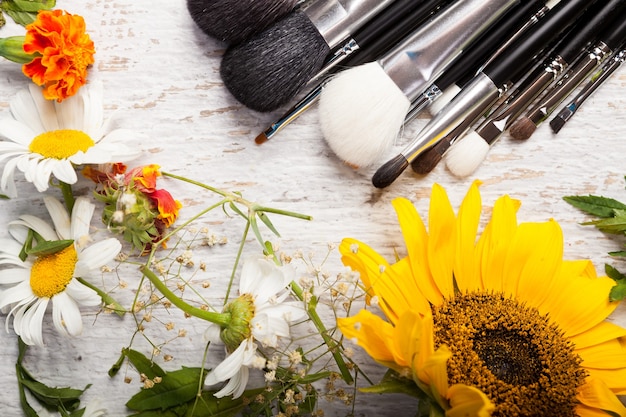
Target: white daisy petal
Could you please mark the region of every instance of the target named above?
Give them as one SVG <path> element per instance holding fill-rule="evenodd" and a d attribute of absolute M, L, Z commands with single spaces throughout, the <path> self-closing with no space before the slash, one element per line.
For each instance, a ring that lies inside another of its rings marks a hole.
<path fill-rule="evenodd" d="M 28 281 L 23 281 L 12 287 L 1 292 L 0 293 L 0 309 L 10 306 L 14 304 L 18 304 L 25 299 L 28 302 L 32 301 L 35 297 Z"/>
<path fill-rule="evenodd" d="M 96 306 L 102 304 L 102 299 L 95 291 L 84 285 L 75 279 L 72 279 L 66 288 L 66 293 L 80 305 L 87 306 Z"/>
<path fill-rule="evenodd" d="M 53 307 L 53 317 L 55 326 L 58 330 L 60 327 L 64 327 L 68 334 L 72 336 L 77 336 L 81 334 L 83 327 L 81 314 L 77 304 L 65 291 L 52 297 Z"/>
<path fill-rule="evenodd" d="M 52 166 L 52 174 L 59 180 L 67 184 L 75 184 L 78 179 L 75 167 L 70 161 L 66 160 L 60 160 Z"/>
<path fill-rule="evenodd" d="M 0 270 L 0 285 L 14 284 L 28 280 L 30 276 L 30 272 L 26 269 L 22 268 L 9 268 Z M 0 262 L 1 265 L 4 262 Z"/>
<path fill-rule="evenodd" d="M 94 271 L 98 271 L 101 267 L 106 265 L 114 259 L 119 253 L 122 247 L 121 243 L 115 238 L 109 238 L 104 240 L 97 242 L 80 252 L 79 260 L 76 265 L 75 275 L 85 278 L 90 277 Z"/>
<path fill-rule="evenodd" d="M 0 123 L 0 136 L 10 140 L 21 146 L 23 150 L 27 150 L 29 145 L 33 139 L 37 135 L 36 131 L 30 128 L 26 125 L 14 119 L 5 118 Z"/>
<path fill-rule="evenodd" d="M 42 330 L 43 319 L 48 303 L 49 299 L 45 298 L 40 298 L 28 308 L 23 307 L 14 315 L 14 328 L 16 332 L 23 340 L 28 345 L 44 346 Z"/>
<path fill-rule="evenodd" d="M 18 256 L 21 251 L 22 247 L 22 243 L 16 241 L 12 239 L 4 238 L 0 238 L 0 256 L 4 259 L 12 259 L 19 260 Z"/>
<path fill-rule="evenodd" d="M 69 234 L 70 238 L 80 242 L 89 232 L 90 225 L 95 209 L 95 205 L 88 199 L 84 197 L 78 197 L 75 201 L 71 216 L 71 233 Z"/>
<path fill-rule="evenodd" d="M 56 234 L 62 239 L 72 239 L 72 235 L 70 233 L 70 218 L 64 205 L 57 199 L 50 196 L 44 196 L 44 203 L 49 213 L 56 230 Z M 52 238 L 47 240 L 53 240 Z"/>
<path fill-rule="evenodd" d="M 229 381 L 221 390 L 217 391 L 214 395 L 215 397 L 220 398 L 231 395 L 235 398 L 237 398 L 241 396 L 245 390 L 249 377 L 249 369 L 246 367 L 242 367 Z"/>
<path fill-rule="evenodd" d="M 60 239 L 56 231 L 45 221 L 35 216 L 29 215 L 22 215 L 19 220 L 16 220 L 9 223 L 9 231 L 14 237 L 13 230 L 18 233 L 28 233 L 23 227 L 31 229 L 48 241 L 52 241 Z M 16 238 L 19 242 L 24 242 L 26 239 Z M 19 237 L 26 235 L 17 235 Z"/>
<path fill-rule="evenodd" d="M 39 116 L 41 124 L 41 128 L 37 130 L 37 134 L 48 131 L 61 129 L 57 117 L 54 102 L 44 98 L 40 88 L 30 83 L 29 87 L 31 99 L 36 109 L 36 112 Z M 30 114 L 34 112 L 29 110 Z"/>

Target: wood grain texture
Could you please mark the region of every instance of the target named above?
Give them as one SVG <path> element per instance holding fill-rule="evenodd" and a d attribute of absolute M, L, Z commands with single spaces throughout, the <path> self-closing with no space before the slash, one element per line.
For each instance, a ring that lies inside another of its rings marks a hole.
<path fill-rule="evenodd" d="M 436 181 L 448 190 L 453 207 L 457 208 L 473 179 L 482 179 L 481 193 L 487 216 L 498 195 L 507 194 L 522 201 L 518 219 L 523 222 L 558 220 L 564 232 L 564 257 L 568 259 L 591 258 L 600 274 L 606 262 L 619 266 L 607 253 L 625 242 L 580 224 L 588 218 L 562 200 L 564 195 L 597 194 L 625 201 L 626 109 L 626 70 L 620 69 L 556 136 L 545 122 L 529 140 L 520 143 L 503 136 L 471 179 L 455 179 L 441 163 L 430 175 L 420 178 L 408 170 L 386 190 L 375 190 L 369 181 L 376 168 L 356 171 L 335 158 L 321 136 L 316 111 L 309 111 L 263 146 L 253 141 L 281 112 L 263 114 L 246 109 L 231 97 L 219 78 L 219 64 L 225 45 L 206 37 L 193 23 L 182 0 L 58 0 L 57 7 L 84 16 L 97 51 L 91 77 L 99 77 L 104 82 L 106 114 L 115 116 L 117 126 L 134 129 L 138 135 L 127 140 L 145 151 L 139 163 L 158 163 L 163 170 L 244 194 L 247 198 L 274 207 L 313 215 L 311 223 L 290 218 L 271 217 L 283 237 L 277 241 L 285 252 L 302 251 L 320 262 L 326 256 L 329 244 L 337 244 L 345 237 L 355 237 L 369 244 L 390 260 L 405 247 L 390 201 L 399 195 L 411 199 L 426 219 L 430 189 Z M 81 387 L 92 382 L 85 399 L 103 398 L 111 416 L 126 415 L 124 403 L 140 386 L 135 372 L 125 367 L 116 378 L 108 378 L 107 371 L 130 340 L 135 324 L 130 316 L 124 319 L 87 310 L 83 336 L 73 339 L 60 338 L 52 329 L 50 316 L 45 321 L 47 349 L 30 349 L 24 365 L 52 385 Z M 185 318 L 174 308 L 163 314 L 176 326 L 168 334 L 161 323 L 151 322 L 145 332 L 159 342 L 176 339 L 165 345 L 156 360 L 167 369 L 201 365 L 204 324 Z M 204 260 L 208 271 L 194 279 L 211 283 L 209 298 L 219 299 L 227 282 L 243 223 L 217 214 L 198 222 L 231 243 L 213 248 Z M 20 416 L 14 370 L 17 348 L 13 333 L 1 335 L 0 352 L 0 408 L 6 416 Z M 19 199 L 0 202 L 1 225 L 23 213 L 44 214 L 40 195 L 18 175 Z M 359 394 L 354 415 L 401 415 L 416 404 L 405 397 L 381 398 Z M 169 179 L 162 183 L 183 203 L 182 218 L 189 218 L 216 199 L 212 195 Z M 28 84 L 16 65 L 0 61 L 0 119 L 9 115 L 9 99 Z M 132 302 L 140 273 L 125 266 L 118 277 L 129 285 L 114 292 L 121 302 Z M 381 157 L 381 164 L 400 150 L 427 121 L 425 114 L 406 128 L 391 154 Z M 356 360 L 375 381 L 384 372 L 357 348 Z M 322 268 L 333 276 L 343 269 L 337 251 L 332 251 Z M 326 415 L 346 415 L 352 410 L 335 401 L 325 405 Z M 626 308 L 622 305 L 610 319 L 626 326 Z M 212 348 L 207 365 L 212 367 L 222 359 L 221 350 Z M 109 290 L 119 283 L 117 276 L 104 274 L 103 283 Z M 19 33 L 19 28 L 10 27 L 0 30 L 0 37 Z M 149 345 L 139 336 L 136 347 L 150 353 Z M 75 190 L 88 193 L 90 185 L 83 181 Z M 184 337 L 174 338 L 180 328 L 188 331 Z M 173 361 L 162 362 L 165 354 L 173 355 Z M 251 238 L 247 252 L 257 250 Z M 124 375 L 135 377 L 130 384 L 124 382 Z M 9 235 L 3 226 L 0 237 Z"/>

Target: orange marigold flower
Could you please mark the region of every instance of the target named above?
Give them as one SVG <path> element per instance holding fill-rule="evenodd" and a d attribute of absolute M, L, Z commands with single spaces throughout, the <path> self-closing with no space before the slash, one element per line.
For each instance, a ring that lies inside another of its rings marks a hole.
<path fill-rule="evenodd" d="M 176 220 L 178 215 L 178 212 L 182 205 L 179 201 L 174 199 L 168 191 L 163 189 L 159 189 L 147 194 L 153 201 L 156 201 L 159 214 L 158 218 L 164 222 L 166 228 L 170 227 Z"/>
<path fill-rule="evenodd" d="M 161 174 L 159 170 L 160 166 L 156 164 L 151 164 L 145 166 L 137 167 L 127 174 L 127 178 L 133 181 L 137 189 L 145 193 L 150 193 L 156 190 L 156 180 Z"/>
<path fill-rule="evenodd" d="M 73 15 L 61 10 L 43 10 L 38 13 L 37 18 L 34 22 L 26 26 L 26 32 L 24 46 L 24 52 L 37 56 L 29 63 L 22 66 L 23 73 L 38 85 L 43 86 L 43 94 L 46 99 L 54 99 L 59 102 L 75 94 L 86 81 L 87 69 L 94 61 L 95 48 L 93 42 L 86 32 L 84 19 L 78 15 Z"/>

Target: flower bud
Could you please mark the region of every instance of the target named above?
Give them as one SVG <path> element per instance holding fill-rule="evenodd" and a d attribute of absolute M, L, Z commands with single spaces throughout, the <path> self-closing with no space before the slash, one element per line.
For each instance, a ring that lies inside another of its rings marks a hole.
<path fill-rule="evenodd" d="M 32 61 L 35 55 L 24 52 L 23 46 L 25 38 L 24 36 L 12 36 L 14 37 L 0 38 L 0 56 L 17 63 L 22 64 L 28 63 Z"/>
<path fill-rule="evenodd" d="M 242 341 L 251 337 L 251 321 L 255 313 L 254 298 L 249 294 L 243 294 L 236 299 L 225 306 L 223 312 L 231 314 L 231 320 L 229 325 L 221 330 L 220 337 L 226 346 L 228 351 L 232 352 L 240 345 Z"/>

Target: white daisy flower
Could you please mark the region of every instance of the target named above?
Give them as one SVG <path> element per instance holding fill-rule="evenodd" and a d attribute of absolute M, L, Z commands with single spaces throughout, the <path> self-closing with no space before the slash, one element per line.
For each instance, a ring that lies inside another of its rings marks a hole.
<path fill-rule="evenodd" d="M 304 317 L 306 312 L 298 302 L 289 302 L 285 301 L 289 294 L 287 287 L 295 276 L 295 271 L 289 265 L 280 267 L 266 259 L 251 259 L 244 262 L 240 278 L 239 297 L 225 307 L 225 311 L 232 314 L 232 322 L 228 327 L 220 329 L 217 325 L 211 325 L 207 331 L 207 337 L 214 341 L 220 339 L 225 343 L 228 356 L 207 375 L 205 385 L 209 387 L 223 381 L 230 380 L 215 396 L 220 397 L 231 395 L 235 398 L 241 396 L 247 385 L 250 367 L 255 367 L 259 364 L 264 364 L 265 360 L 256 355 L 257 342 L 264 346 L 277 347 L 280 337 L 290 337 L 289 324 Z"/>
<path fill-rule="evenodd" d="M 75 166 L 83 164 L 96 164 L 129 161 L 139 156 L 141 151 L 125 145 L 128 140 L 134 138 L 134 133 L 125 129 L 111 130 L 108 122 L 103 121 L 103 87 L 101 82 L 94 81 L 81 88 L 77 94 L 60 103 L 43 98 L 40 88 L 32 84 L 26 89 L 18 93 L 10 105 L 12 116 L 0 121 L 0 137 L 8 139 L 0 142 L 0 161 L 6 161 L 0 182 L 0 188 L 11 197 L 16 195 L 14 180 L 15 168 L 23 172 L 26 180 L 34 184 L 40 193 L 48 188 L 51 174 L 63 183 L 74 184 L 77 180 Z"/>
<path fill-rule="evenodd" d="M 121 244 L 116 238 L 111 238 L 91 244 L 89 229 L 95 206 L 85 196 L 76 199 L 70 218 L 62 203 L 54 198 L 47 196 L 43 198 L 54 226 L 39 218 L 31 215 L 23 215 L 17 220 L 9 223 L 9 232 L 14 239 L 0 239 L 0 304 L 0 312 L 7 314 L 5 327 L 9 332 L 9 323 L 12 316 L 14 332 L 28 345 L 44 346 L 42 333 L 43 317 L 50 302 L 52 302 L 52 314 L 54 326 L 62 335 L 75 336 L 82 332 L 82 319 L 78 305 L 93 306 L 101 304 L 101 299 L 96 292 L 79 282 L 76 277 L 87 279 L 100 275 L 100 268 L 113 260 L 121 250 Z M 53 254 L 36 256 L 29 255 L 23 262 L 20 253 L 29 235 L 30 229 L 44 241 L 72 240 L 73 244 Z"/>

